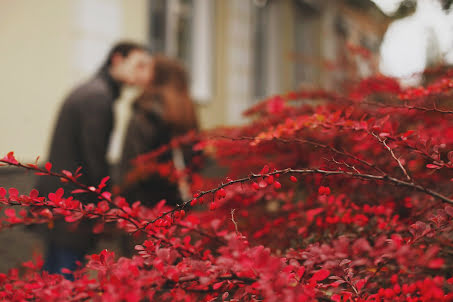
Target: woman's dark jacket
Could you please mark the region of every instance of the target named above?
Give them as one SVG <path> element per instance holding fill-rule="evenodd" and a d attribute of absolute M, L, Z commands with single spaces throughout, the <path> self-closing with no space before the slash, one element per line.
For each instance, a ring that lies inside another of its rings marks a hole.
<path fill-rule="evenodd" d="M 127 174 L 133 167 L 131 161 L 141 155 L 156 149 L 165 144 L 169 143 L 172 137 L 170 126 L 162 119 L 163 113 L 163 103 L 160 95 L 146 90 L 133 104 L 133 111 L 127 128 L 126 135 L 124 140 L 121 161 L 119 168 L 119 175 L 120 183 L 124 183 Z M 124 190 L 122 194 L 130 204 L 140 199 L 143 205 L 151 206 L 163 199 L 166 199 L 168 205 L 176 205 L 181 199 L 177 184 L 169 181 L 156 174 L 152 174 L 145 179 L 123 186 Z M 167 162 L 172 160 L 171 150 L 161 155 L 158 160 L 160 162 Z"/>

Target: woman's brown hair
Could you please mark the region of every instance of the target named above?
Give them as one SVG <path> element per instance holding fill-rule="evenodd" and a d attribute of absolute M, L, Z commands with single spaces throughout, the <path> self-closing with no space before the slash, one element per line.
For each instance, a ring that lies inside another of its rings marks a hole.
<path fill-rule="evenodd" d="M 179 134 L 194 129 L 198 129 L 194 106 L 189 94 L 189 80 L 187 72 L 183 64 L 177 60 L 160 55 L 155 55 L 153 58 L 152 69 L 153 67 L 153 77 L 149 89 L 157 93 L 161 94 L 164 105 L 164 109 L 163 118 L 171 127 L 175 134 Z"/>

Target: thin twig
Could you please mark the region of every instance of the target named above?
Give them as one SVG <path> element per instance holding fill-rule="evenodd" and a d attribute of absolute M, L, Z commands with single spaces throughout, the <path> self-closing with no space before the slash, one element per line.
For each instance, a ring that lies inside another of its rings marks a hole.
<path fill-rule="evenodd" d="M 395 108 L 402 109 L 415 110 L 427 112 L 432 112 L 444 114 L 453 114 L 453 110 L 446 110 L 438 109 L 436 105 L 434 104 L 433 103 L 433 108 L 421 107 L 409 105 L 406 103 L 403 105 L 398 105 L 382 103 L 378 102 L 368 101 L 363 101 L 362 104 L 374 105 L 375 106 L 389 108 Z"/>
<path fill-rule="evenodd" d="M 453 200 L 440 193 L 424 187 L 420 185 L 393 177 L 386 174 L 384 175 L 378 175 L 331 170 L 315 169 L 294 169 L 288 168 L 281 170 L 276 170 L 272 172 L 264 174 L 251 174 L 247 177 L 234 180 L 224 183 L 217 187 L 210 190 L 199 192 L 197 198 L 209 194 L 214 193 L 223 188 L 237 183 L 241 183 L 268 176 L 278 174 L 282 175 L 287 174 L 321 174 L 327 176 L 342 175 L 360 179 L 369 180 L 388 182 L 398 185 L 405 186 L 434 197 L 448 203 L 453 204 Z M 160 219 L 176 211 L 184 208 L 188 208 L 193 199 L 184 202 L 183 204 L 177 206 L 173 209 L 162 214 L 153 220 L 147 223 L 147 225 L 151 224 Z"/>
<path fill-rule="evenodd" d="M 291 140 L 280 138 L 274 137 L 271 139 L 259 139 L 265 141 L 274 141 L 283 143 L 288 144 L 296 142 L 301 143 L 313 145 L 313 146 L 329 150 L 340 155 L 347 157 L 356 161 L 384 175 L 386 173 L 378 167 L 374 165 L 347 152 L 339 150 L 331 146 L 323 144 L 313 141 L 305 139 L 293 138 Z M 236 140 L 248 140 L 255 141 L 257 137 L 242 137 L 234 138 L 226 136 L 218 136 L 221 138 L 227 139 L 235 141 Z"/>
<path fill-rule="evenodd" d="M 398 164 L 403 173 L 406 177 L 408 181 L 412 181 L 412 180 L 407 171 L 404 167 L 401 162 L 396 156 L 392 149 L 386 144 L 386 140 L 385 139 L 381 139 L 379 136 L 372 132 L 370 134 L 376 138 L 379 142 L 383 144 L 390 153 L 393 158 Z"/>
<path fill-rule="evenodd" d="M 231 219 L 235 227 L 236 233 L 239 234 L 238 227 L 237 223 L 234 218 L 234 213 L 236 209 L 231 209 Z"/>

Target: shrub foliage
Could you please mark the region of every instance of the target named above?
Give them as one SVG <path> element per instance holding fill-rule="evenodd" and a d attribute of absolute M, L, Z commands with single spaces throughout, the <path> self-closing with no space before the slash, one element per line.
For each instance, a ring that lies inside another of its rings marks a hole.
<path fill-rule="evenodd" d="M 142 240 L 135 246 L 136 254 L 132 258 L 118 257 L 108 250 L 87 256 L 87 262 L 74 272 L 74 281 L 40 271 L 43 261 L 37 258 L 0 276 L 0 298 L 11 301 L 39 300 L 102 301 L 313 301 L 453 301 L 453 242 L 453 70 L 430 70 L 429 79 L 422 87 L 402 89 L 395 80 L 380 75 L 359 81 L 349 91 L 341 93 L 321 90 L 296 91 L 268 98 L 245 112 L 250 121 L 247 125 L 193 133 L 176 138 L 168 145 L 137 158 L 128 179 L 132 182 L 156 172 L 174 182 L 189 178 L 193 197 L 172 209 L 159 200 L 153 208 L 143 206 L 139 201 L 127 201 L 118 194 L 105 191 L 106 178 L 97 186 L 89 186 L 76 181 L 82 171 L 53 171 L 51 163 L 41 166 L 17 162 L 12 152 L 3 157 L 0 164 L 29 170 L 75 184 L 79 188 L 66 198 L 62 189 L 43 197 L 35 189 L 28 194 L 12 188 L 0 188 L 0 204 L 7 206 L 1 219 L 2 229 L 20 224 L 49 223 L 61 216 L 69 223 L 76 223 L 82 219 L 95 219 L 94 232 L 101 233 L 105 224 L 114 224 L 118 229 Z M 181 145 L 191 145 L 202 154 L 193 159 L 198 167 L 205 158 L 211 158 L 229 171 L 223 178 L 209 178 L 193 169 L 178 172 L 171 164 L 159 161 L 159 154 Z M 81 205 L 76 196 L 87 191 L 94 192 L 99 199 Z"/>

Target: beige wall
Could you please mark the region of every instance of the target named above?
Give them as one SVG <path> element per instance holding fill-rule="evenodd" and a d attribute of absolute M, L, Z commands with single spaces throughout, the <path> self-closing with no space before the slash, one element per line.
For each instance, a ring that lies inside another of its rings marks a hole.
<path fill-rule="evenodd" d="M 68 27 L 68 6 L 66 1 L 20 1 L 7 0 L 0 3 L 0 99 L 1 108 L 0 129 L 0 154 L 14 150 L 19 158 L 30 160 L 44 154 L 55 111 L 68 86 L 69 55 L 70 51 L 70 40 L 65 31 Z"/>
<path fill-rule="evenodd" d="M 0 157 L 10 151 L 14 151 L 19 159 L 26 161 L 34 160 L 37 156 L 46 157 L 49 141 L 57 111 L 64 97 L 75 83 L 80 81 L 87 76 L 76 72 L 75 68 L 75 43 L 80 37 L 80 32 L 74 29 L 75 17 L 74 6 L 78 4 L 83 0 L 62 1 L 58 0 L 42 0 L 38 1 L 18 0 L 1 0 L 0 5 L 0 149 Z M 119 0 L 115 3 L 120 7 L 121 17 L 119 37 L 145 41 L 147 25 L 147 0 Z M 114 0 L 95 0 L 100 3 Z"/>

